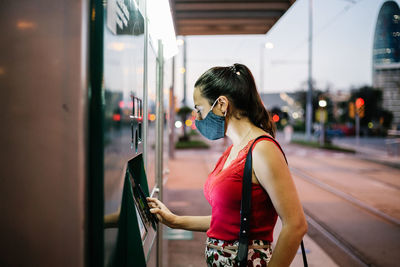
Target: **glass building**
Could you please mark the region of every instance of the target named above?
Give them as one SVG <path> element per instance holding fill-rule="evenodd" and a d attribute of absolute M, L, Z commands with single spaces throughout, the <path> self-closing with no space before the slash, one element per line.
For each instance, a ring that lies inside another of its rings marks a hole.
<path fill-rule="evenodd" d="M 387 109 L 392 112 L 394 116 L 393 121 L 394 127 L 399 128 L 400 126 L 400 10 L 398 4 L 393 1 L 385 1 L 379 12 L 376 24 L 373 47 L 373 86 L 383 90 L 383 106 Z"/>

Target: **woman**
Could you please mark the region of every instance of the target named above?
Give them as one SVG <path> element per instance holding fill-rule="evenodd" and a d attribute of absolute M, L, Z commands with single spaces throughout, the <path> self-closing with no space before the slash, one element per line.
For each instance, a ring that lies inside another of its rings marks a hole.
<path fill-rule="evenodd" d="M 212 208 L 212 216 L 179 216 L 172 213 L 165 205 L 155 198 L 148 198 L 152 213 L 157 214 L 160 221 L 170 227 L 195 231 L 207 231 L 206 261 L 208 266 L 237 266 L 235 255 L 237 249 L 240 226 L 240 208 L 242 181 L 245 161 L 249 148 L 255 139 L 260 136 L 275 137 L 275 126 L 270 115 L 264 107 L 256 88 L 254 79 L 249 69 L 240 63 L 229 67 L 214 67 L 205 72 L 196 82 L 193 96 L 195 107 L 197 112 L 196 125 L 201 134 L 209 139 L 214 140 L 228 136 L 233 143 L 222 155 L 207 180 L 204 187 L 204 193 Z M 250 225 L 248 260 L 248 266 L 289 266 L 295 255 L 303 236 L 307 230 L 307 223 L 292 179 L 283 154 L 276 143 L 268 138 L 261 138 L 255 143 L 252 151 L 253 161 L 252 188 L 252 201 Z M 273 232 L 278 214 L 282 222 L 282 228 L 272 255 L 271 245 Z"/>

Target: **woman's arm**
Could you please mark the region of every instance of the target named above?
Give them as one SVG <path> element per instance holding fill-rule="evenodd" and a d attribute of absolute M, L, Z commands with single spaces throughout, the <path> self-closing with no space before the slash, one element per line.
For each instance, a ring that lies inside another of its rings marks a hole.
<path fill-rule="evenodd" d="M 259 142 L 253 151 L 253 167 L 256 177 L 259 182 L 268 193 L 275 208 L 282 222 L 282 229 L 276 244 L 271 260 L 268 265 L 269 267 L 280 266 L 289 266 L 295 256 L 300 243 L 307 230 L 307 224 L 302 207 L 299 200 L 295 186 L 288 167 L 281 152 L 277 146 L 271 142 Z"/>
<path fill-rule="evenodd" d="M 155 198 L 147 198 L 150 207 L 151 207 L 150 211 L 155 214 L 156 214 L 160 222 L 172 228 L 182 229 L 194 231 L 200 231 L 204 232 L 209 229 L 211 220 L 211 216 L 179 216 L 172 213 L 162 202 Z"/>

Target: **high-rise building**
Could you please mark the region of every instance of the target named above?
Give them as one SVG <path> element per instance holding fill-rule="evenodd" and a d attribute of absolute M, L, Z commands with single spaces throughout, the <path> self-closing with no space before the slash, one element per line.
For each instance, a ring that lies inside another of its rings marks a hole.
<path fill-rule="evenodd" d="M 400 128 L 400 10 L 398 4 L 393 1 L 385 1 L 379 12 L 375 30 L 373 49 L 373 86 L 383 90 L 383 107 L 393 113 L 393 127 Z"/>

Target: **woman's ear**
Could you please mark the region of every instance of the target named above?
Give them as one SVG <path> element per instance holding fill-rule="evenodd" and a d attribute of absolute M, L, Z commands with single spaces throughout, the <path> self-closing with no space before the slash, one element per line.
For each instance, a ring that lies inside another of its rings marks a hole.
<path fill-rule="evenodd" d="M 227 97 L 222 95 L 218 100 L 218 105 L 222 114 L 225 116 L 226 116 L 228 110 L 229 102 L 228 98 Z"/>

